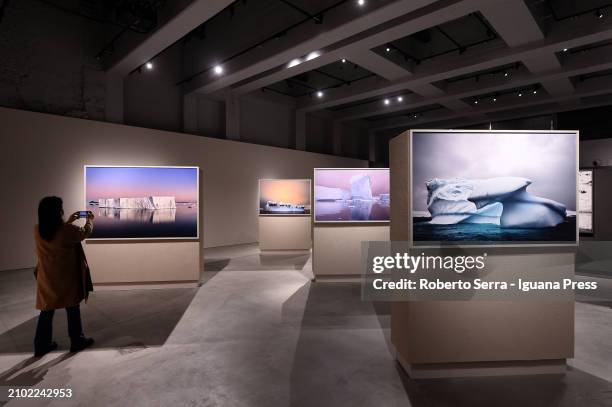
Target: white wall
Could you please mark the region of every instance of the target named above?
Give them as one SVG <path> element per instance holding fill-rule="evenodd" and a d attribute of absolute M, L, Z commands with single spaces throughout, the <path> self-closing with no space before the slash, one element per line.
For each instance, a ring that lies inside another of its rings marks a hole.
<path fill-rule="evenodd" d="M 33 227 L 36 222 L 36 210 L 39 199 L 47 195 L 58 195 L 64 199 L 66 212 L 83 209 L 83 164 L 134 165 L 193 165 L 201 167 L 203 195 L 202 209 L 204 247 L 254 242 L 258 241 L 258 178 L 311 178 L 313 167 L 366 167 L 366 161 L 331 156 L 156 130 L 0 108 L 0 148 L 4 153 L 0 166 L 0 184 L 4 197 L 0 220 L 4 232 L 0 238 L 0 270 L 30 267 L 34 264 Z"/>

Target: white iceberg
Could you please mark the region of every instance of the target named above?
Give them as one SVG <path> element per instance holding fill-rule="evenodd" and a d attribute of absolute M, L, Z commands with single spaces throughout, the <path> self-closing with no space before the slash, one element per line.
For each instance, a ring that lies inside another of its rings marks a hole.
<path fill-rule="evenodd" d="M 526 178 L 514 177 L 500 177 L 487 179 L 434 179 L 427 182 L 428 195 L 427 202 L 429 212 L 432 217 L 430 224 L 489 223 L 511 228 L 534 228 L 553 227 L 563 222 L 567 214 L 565 205 L 552 200 L 532 195 L 525 190 L 532 182 Z"/>
<path fill-rule="evenodd" d="M 116 198 L 101 198 L 98 200 L 100 208 L 127 209 L 146 209 L 150 210 L 163 209 L 176 209 L 176 202 L 174 196 L 151 196 L 147 197 Z"/>
<path fill-rule="evenodd" d="M 350 180 L 351 188 L 351 199 L 372 200 L 372 195 L 371 180 L 369 176 L 362 174 L 353 176 Z"/>

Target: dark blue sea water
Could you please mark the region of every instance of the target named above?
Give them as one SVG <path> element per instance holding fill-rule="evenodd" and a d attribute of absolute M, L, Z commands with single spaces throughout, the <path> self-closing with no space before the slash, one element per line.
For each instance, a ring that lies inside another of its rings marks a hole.
<path fill-rule="evenodd" d="M 95 205 L 88 205 L 88 209 L 95 214 L 93 234 L 91 238 L 121 239 L 128 238 L 136 239 L 141 238 L 197 238 L 197 204 L 177 203 L 177 209 L 160 209 L 156 210 L 138 209 L 120 209 L 100 208 Z"/>
<path fill-rule="evenodd" d="M 562 242 L 567 243 L 576 241 L 576 217 L 567 217 L 564 223 L 548 228 L 504 228 L 491 224 L 473 224 L 463 223 L 448 225 L 434 225 L 427 223 L 432 218 L 413 217 L 413 237 L 415 245 L 436 242 L 462 242 L 476 244 L 483 244 L 499 242 L 509 243 L 518 242 L 547 243 Z"/>

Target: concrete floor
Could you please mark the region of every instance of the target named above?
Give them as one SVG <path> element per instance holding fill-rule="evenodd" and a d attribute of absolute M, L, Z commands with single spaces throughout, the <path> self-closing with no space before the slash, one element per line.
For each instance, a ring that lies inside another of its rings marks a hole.
<path fill-rule="evenodd" d="M 201 288 L 95 292 L 87 305 L 82 306 L 85 331 L 97 340 L 93 348 L 78 354 L 68 354 L 65 314 L 57 312 L 54 328 L 61 349 L 40 359 L 31 358 L 31 345 L 37 313 L 34 309 L 34 281 L 30 270 L 0 272 L 0 390 L 5 386 L 34 386 L 48 388 L 72 388 L 75 396 L 69 400 L 0 401 L 0 405 L 119 406 L 497 406 L 612 406 L 612 309 L 605 303 L 576 303 L 576 355 L 566 375 L 557 375 L 417 380 L 409 379 L 394 361 L 390 348 L 388 305 L 360 301 L 360 285 L 312 283 L 309 254 L 261 255 L 255 245 L 206 250 L 206 271 Z"/>

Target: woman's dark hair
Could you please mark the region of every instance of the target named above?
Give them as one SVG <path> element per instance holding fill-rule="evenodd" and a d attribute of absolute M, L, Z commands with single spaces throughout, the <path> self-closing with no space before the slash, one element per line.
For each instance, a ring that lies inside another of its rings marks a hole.
<path fill-rule="evenodd" d="M 38 227 L 41 237 L 45 240 L 50 241 L 52 239 L 63 223 L 63 202 L 61 198 L 54 196 L 50 196 L 42 199 L 39 204 L 38 209 Z"/>

